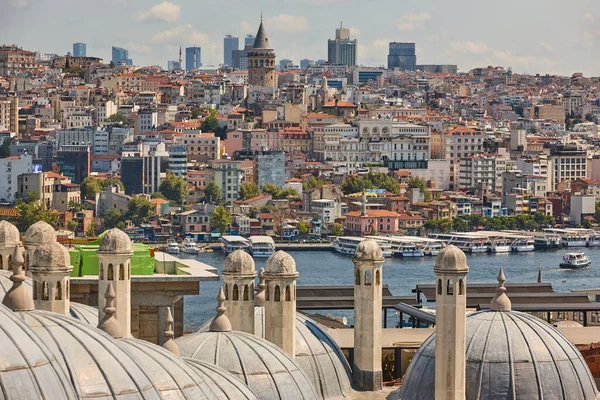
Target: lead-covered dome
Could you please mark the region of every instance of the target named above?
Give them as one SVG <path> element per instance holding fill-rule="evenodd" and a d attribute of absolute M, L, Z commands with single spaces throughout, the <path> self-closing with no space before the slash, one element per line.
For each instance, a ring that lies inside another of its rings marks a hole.
<path fill-rule="evenodd" d="M 3 220 L 0 223 L 0 246 L 5 247 L 13 247 L 17 245 L 20 241 L 20 234 L 18 228 L 14 225 L 7 221 Z"/>
<path fill-rule="evenodd" d="M 235 377 L 243 382 L 262 400 L 314 399 L 318 398 L 309 379 L 303 372 L 292 358 L 274 344 L 250 334 L 236 331 L 227 332 L 198 332 L 175 339 L 182 357 L 187 357 L 211 363 L 223 368 Z"/>
<path fill-rule="evenodd" d="M 241 249 L 238 249 L 227 256 L 224 262 L 223 266 L 223 274 L 227 275 L 228 274 L 242 276 L 254 276 L 256 272 L 254 259 L 245 251 Z"/>
<path fill-rule="evenodd" d="M 111 399 L 117 398 L 160 399 L 160 395 L 145 371 L 139 364 L 138 360 L 120 347 L 114 339 L 101 330 L 59 314 L 37 310 L 25 312 L 16 312 L 15 315 L 20 316 L 39 338 L 40 342 L 46 344 L 72 382 L 78 398 Z"/>
<path fill-rule="evenodd" d="M 471 400 L 508 398 L 518 400 L 554 399 L 575 400 L 599 399 L 593 376 L 577 348 L 561 333 L 550 325 L 538 318 L 521 312 L 485 311 L 472 314 L 467 318 L 466 345 L 466 399 Z M 435 387 L 435 334 L 432 334 L 423 344 L 413 359 L 405 376 L 403 387 L 391 394 L 390 399 L 416 400 L 434 399 Z"/>
<path fill-rule="evenodd" d="M 279 250 L 269 257 L 266 263 L 264 271 L 265 276 L 273 275 L 286 276 L 293 276 L 297 275 L 296 266 L 295 261 L 292 256 L 285 252 L 281 250 Z"/>
<path fill-rule="evenodd" d="M 251 391 L 251 389 L 224 369 L 208 362 L 190 358 L 183 358 L 186 364 L 199 375 L 201 376 L 204 381 L 208 383 L 215 394 L 217 400 L 259 400 L 257 396 Z"/>
<path fill-rule="evenodd" d="M 103 233 L 100 242 L 98 252 L 107 253 L 109 252 L 112 253 L 124 254 L 132 252 L 132 245 L 131 240 L 127 234 L 117 228 L 113 228 Z"/>
<path fill-rule="evenodd" d="M 35 246 L 39 245 L 43 243 L 51 242 L 55 242 L 57 238 L 56 232 L 52 226 L 47 223 L 43 221 L 38 221 L 30 226 L 27 230 L 25 234 L 24 243 L 23 243 L 25 247 L 31 246 Z"/>
<path fill-rule="evenodd" d="M 69 275 L 73 268 L 70 264 L 70 255 L 66 247 L 56 242 L 48 242 L 40 245 L 34 250 L 30 260 L 29 261 L 29 269 L 32 273 L 37 272 L 41 273 L 48 272 L 62 272 Z"/>
<path fill-rule="evenodd" d="M 435 263 L 434 270 L 446 271 L 463 271 L 468 270 L 466 255 L 462 250 L 457 247 L 453 245 L 449 245 L 442 249 L 436 258 Z"/>
<path fill-rule="evenodd" d="M 359 243 L 355 251 L 354 256 L 355 259 L 366 260 L 382 260 L 384 259 L 382 251 L 380 246 L 375 240 L 371 239 L 365 239 Z"/>
<path fill-rule="evenodd" d="M 31 328 L 8 308 L 0 304 L 0 398 L 5 399 L 77 399 L 72 384 L 55 356 L 36 335 Z"/>

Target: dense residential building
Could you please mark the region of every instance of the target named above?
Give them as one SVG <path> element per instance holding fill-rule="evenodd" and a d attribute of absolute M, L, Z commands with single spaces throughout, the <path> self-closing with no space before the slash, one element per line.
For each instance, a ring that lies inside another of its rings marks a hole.
<path fill-rule="evenodd" d="M 37 62 L 35 53 L 30 51 L 23 50 L 23 49 L 13 45 L 12 46 L 2 45 L 0 48 L 0 76 L 13 76 L 24 73 L 32 72 L 37 69 Z"/>
<path fill-rule="evenodd" d="M 214 133 L 203 133 L 199 131 L 189 130 L 185 130 L 183 135 L 175 139 L 176 143 L 186 146 L 187 150 L 187 158 L 190 163 L 199 164 L 206 163 L 211 160 L 216 160 L 221 158 L 221 145 L 220 138 L 216 137 Z"/>
<path fill-rule="evenodd" d="M 284 187 L 286 177 L 285 174 L 285 155 L 283 151 L 272 150 L 268 151 L 260 151 L 256 156 L 256 176 L 258 185 L 262 189 L 266 184 L 270 183 L 282 188 Z"/>
<path fill-rule="evenodd" d="M 18 187 L 17 197 L 25 199 L 30 192 L 35 192 L 39 195 L 39 199 L 48 209 L 52 208 L 55 190 L 57 185 L 72 183 L 69 177 L 51 171 L 49 172 L 28 172 L 22 173 L 17 177 Z"/>
<path fill-rule="evenodd" d="M 12 202 L 14 201 L 19 190 L 18 181 L 19 175 L 32 172 L 32 161 L 33 159 L 31 155 L 23 155 L 21 156 L 11 156 L 4 158 L 0 158 L 0 175 L 3 179 L 0 179 L 0 202 Z"/>
<path fill-rule="evenodd" d="M 502 175 L 506 170 L 506 160 L 496 155 L 481 154 L 469 157 L 461 158 L 459 166 L 459 179 L 457 183 L 457 188 L 462 189 L 470 189 L 479 194 L 500 192 L 502 188 Z"/>
<path fill-rule="evenodd" d="M 389 51 L 387 61 L 388 65 L 388 69 L 392 69 L 397 68 L 404 71 L 415 71 L 416 65 L 416 48 L 415 43 L 401 42 L 389 42 Z"/>
<path fill-rule="evenodd" d="M 328 40 L 328 63 L 337 65 L 354 66 L 357 62 L 357 51 L 358 43 L 356 39 L 350 39 L 350 29 L 344 28 L 340 23 L 340 28 L 336 29 L 335 39 Z"/>
<path fill-rule="evenodd" d="M 0 96 L 0 130 L 7 130 L 11 132 L 18 133 L 19 131 L 19 101 L 18 97 L 14 96 Z"/>
<path fill-rule="evenodd" d="M 188 159 L 187 146 L 183 145 L 171 145 L 168 147 L 169 157 L 169 173 L 187 178 L 187 169 Z"/>
<path fill-rule="evenodd" d="M 550 186 L 549 190 L 557 190 L 557 186 L 562 182 L 572 181 L 578 179 L 582 179 L 587 177 L 587 166 L 588 160 L 587 151 L 585 148 L 574 146 L 560 146 L 551 150 L 548 165 L 548 174 L 550 178 Z"/>
<path fill-rule="evenodd" d="M 242 167 L 243 161 L 223 160 L 211 161 L 214 182 L 220 187 L 222 194 L 222 202 L 230 204 L 239 198 L 239 191 L 245 177 L 246 173 Z"/>

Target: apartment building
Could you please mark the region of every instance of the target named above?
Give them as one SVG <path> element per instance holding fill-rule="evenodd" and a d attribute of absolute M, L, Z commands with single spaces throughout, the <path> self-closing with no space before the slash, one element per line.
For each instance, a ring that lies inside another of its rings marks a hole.
<path fill-rule="evenodd" d="M 13 202 L 15 199 L 18 192 L 18 177 L 19 175 L 32 172 L 32 155 L 22 155 L 20 156 L 12 156 L 0 159 L 0 175 L 3 179 L 0 179 L 0 202 Z"/>
<path fill-rule="evenodd" d="M 459 165 L 458 183 L 457 187 L 461 189 L 473 189 L 477 194 L 494 193 L 501 190 L 502 186 L 502 174 L 506 169 L 506 160 L 496 155 L 481 154 L 469 157 L 461 158 Z"/>
<path fill-rule="evenodd" d="M 214 182 L 220 187 L 222 194 L 222 201 L 225 203 L 230 204 L 238 199 L 240 188 L 248 173 L 247 169 L 252 169 L 252 162 L 228 160 L 215 160 L 211 162 L 212 173 Z"/>
<path fill-rule="evenodd" d="M 37 192 L 39 195 L 39 200 L 48 208 L 52 208 L 55 189 L 55 187 L 64 184 L 70 184 L 72 180 L 68 177 L 51 171 L 49 172 L 29 172 L 18 175 L 17 180 L 17 186 L 18 188 L 17 197 L 22 198 L 26 198 L 29 192 Z"/>
<path fill-rule="evenodd" d="M 587 178 L 587 165 L 588 161 L 587 152 L 585 148 L 574 146 L 560 146 L 551 150 L 548 165 L 548 174 L 550 178 L 550 183 L 551 187 L 547 189 L 552 191 L 557 190 L 557 185 L 562 182 L 567 182 L 579 179 L 583 179 Z"/>
<path fill-rule="evenodd" d="M 519 194 L 521 195 L 526 194 L 530 196 L 541 197 L 545 197 L 548 190 L 546 177 L 542 176 L 526 174 L 518 170 L 510 170 L 512 171 L 507 171 L 502 174 L 502 200 L 505 204 L 508 196 L 514 194 Z"/>
<path fill-rule="evenodd" d="M 177 144 L 186 146 L 188 161 L 194 163 L 205 163 L 211 160 L 221 159 L 221 145 L 220 138 L 216 137 L 214 133 L 203 133 L 197 130 L 184 130 L 183 135 L 175 138 L 175 143 Z"/>
<path fill-rule="evenodd" d="M 487 136 L 485 132 L 465 127 L 457 127 L 442 135 L 442 154 L 443 158 L 450 160 L 451 164 L 455 164 L 459 162 L 462 157 L 470 157 L 483 152 L 483 143 Z"/>
<path fill-rule="evenodd" d="M 14 96 L 0 96 L 0 130 L 7 130 L 11 132 L 18 133 L 19 129 L 18 125 L 19 119 L 18 113 L 19 107 L 19 101 L 18 97 Z"/>

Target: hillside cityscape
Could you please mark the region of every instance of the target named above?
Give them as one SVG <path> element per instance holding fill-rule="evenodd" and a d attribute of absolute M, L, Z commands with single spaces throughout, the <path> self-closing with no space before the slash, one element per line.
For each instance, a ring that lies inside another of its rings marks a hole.
<path fill-rule="evenodd" d="M 175 54 L 154 53 L 142 59 L 161 60 L 159 66 L 136 63 L 141 43 L 106 47 L 110 60 L 87 51 L 99 42 L 74 42 L 59 55 L 19 43 L 0 43 L 0 301 L 0 399 L 122 398 L 125 392 L 142 399 L 436 399 L 600 399 L 600 275 L 595 264 L 600 254 L 600 79 L 576 70 L 561 75 L 543 70 L 525 72 L 523 58 L 514 65 L 435 64 L 420 57 L 418 41 L 387 41 L 376 49 L 358 39 L 358 29 L 332 21 L 330 37 L 322 42 L 322 58 L 281 58 L 274 32 L 307 32 L 281 29 L 302 20 L 258 15 L 244 38 L 223 31 L 222 45 L 209 44 L 193 27 L 175 26 L 182 7 L 166 0 L 137 16 L 137 20 L 172 23 L 169 45 Z M 425 12 L 398 19 L 400 33 L 423 27 L 432 17 Z M 379 52 L 387 65 L 363 65 L 360 46 Z M 28 0 L 10 0 L 14 9 L 33 7 Z"/>

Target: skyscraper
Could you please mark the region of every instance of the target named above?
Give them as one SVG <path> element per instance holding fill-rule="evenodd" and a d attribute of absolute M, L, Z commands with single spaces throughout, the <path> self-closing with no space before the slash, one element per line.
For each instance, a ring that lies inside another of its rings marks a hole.
<path fill-rule="evenodd" d="M 169 61 L 168 62 L 168 70 L 171 71 L 175 70 L 179 70 L 181 69 L 181 65 L 179 61 L 173 60 Z"/>
<path fill-rule="evenodd" d="M 328 64 L 334 64 L 352 66 L 356 65 L 357 43 L 357 39 L 351 40 L 350 37 L 350 29 L 344 28 L 340 23 L 340 28 L 336 29 L 336 38 L 333 40 L 328 40 Z"/>
<path fill-rule="evenodd" d="M 125 64 L 130 66 L 133 65 L 132 61 L 129 57 L 129 53 L 127 49 L 122 48 L 113 46 L 112 49 L 112 62 L 116 65 L 120 62 L 125 62 Z"/>
<path fill-rule="evenodd" d="M 416 63 L 416 48 L 415 43 L 403 42 L 389 42 L 388 69 L 399 68 L 400 70 L 415 71 Z"/>
<path fill-rule="evenodd" d="M 233 66 L 232 59 L 232 52 L 235 50 L 239 50 L 239 38 L 231 35 L 226 35 L 224 38 L 224 65 Z"/>
<path fill-rule="evenodd" d="M 193 46 L 195 47 L 188 47 L 185 49 L 186 61 L 185 68 L 186 66 L 186 72 L 199 67 L 200 65 L 201 67 L 201 49 L 202 48 L 198 47 Z M 196 56 L 196 63 L 194 66 L 194 53 Z"/>
<path fill-rule="evenodd" d="M 300 67 L 302 70 L 306 69 L 310 66 L 311 66 L 315 65 L 315 61 L 310 59 L 304 59 L 300 60 Z"/>
<path fill-rule="evenodd" d="M 253 46 L 255 40 L 255 36 L 251 34 L 247 34 L 245 38 L 245 46 Z"/>
<path fill-rule="evenodd" d="M 76 57 L 86 57 L 86 44 L 84 43 L 74 43 L 73 46 L 73 56 Z"/>

